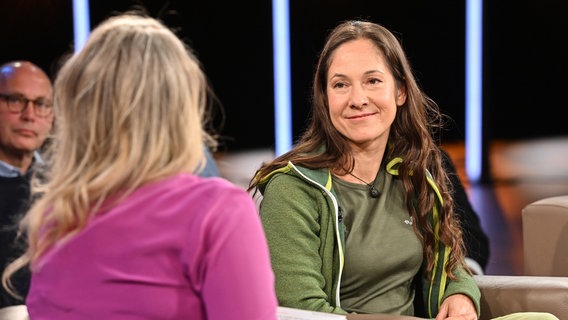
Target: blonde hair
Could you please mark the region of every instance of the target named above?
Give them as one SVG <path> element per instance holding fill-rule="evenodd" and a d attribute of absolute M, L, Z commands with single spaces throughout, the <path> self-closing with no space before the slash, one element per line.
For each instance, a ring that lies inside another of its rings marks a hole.
<path fill-rule="evenodd" d="M 117 203 L 105 201 L 110 198 L 120 200 L 141 185 L 179 173 L 199 171 L 206 163 L 202 146 L 214 144 L 214 139 L 204 129 L 203 125 L 210 88 L 197 58 L 179 38 L 159 21 L 136 13 L 127 13 L 109 18 L 93 30 L 83 49 L 63 64 L 54 84 L 54 106 L 56 114 L 55 138 L 47 154 L 48 169 L 45 182 L 33 189 L 34 194 L 41 194 L 21 222 L 21 229 L 27 235 L 28 247 L 24 255 L 9 265 L 2 277 L 3 286 L 12 288 L 9 279 L 17 270 L 29 263 L 33 267 L 36 260 L 59 240 L 72 236 L 82 229 L 96 210 Z"/>

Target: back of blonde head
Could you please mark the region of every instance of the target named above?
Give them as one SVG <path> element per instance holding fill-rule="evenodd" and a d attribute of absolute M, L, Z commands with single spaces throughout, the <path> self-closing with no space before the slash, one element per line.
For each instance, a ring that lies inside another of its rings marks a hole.
<path fill-rule="evenodd" d="M 56 117 L 55 138 L 47 157 L 49 168 L 46 183 L 35 191 L 42 194 L 23 220 L 22 226 L 28 237 L 29 245 L 27 253 L 9 268 L 2 279 L 4 283 L 14 270 L 26 263 L 33 262 L 55 242 L 80 230 L 87 222 L 90 214 L 109 197 L 127 194 L 143 184 L 182 172 L 192 172 L 204 165 L 203 142 L 209 138 L 202 125 L 207 99 L 207 83 L 198 61 L 178 37 L 157 20 L 134 14 L 125 14 L 107 19 L 93 31 L 84 48 L 62 66 L 54 84 L 54 98 Z"/>

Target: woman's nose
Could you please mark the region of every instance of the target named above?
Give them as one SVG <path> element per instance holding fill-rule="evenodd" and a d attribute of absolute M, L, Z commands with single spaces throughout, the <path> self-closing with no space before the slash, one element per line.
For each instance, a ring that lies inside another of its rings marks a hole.
<path fill-rule="evenodd" d="M 368 98 L 366 93 L 364 89 L 360 86 L 353 86 L 352 89 L 350 99 L 350 103 L 351 107 L 357 108 L 361 108 L 367 105 L 368 103 Z"/>

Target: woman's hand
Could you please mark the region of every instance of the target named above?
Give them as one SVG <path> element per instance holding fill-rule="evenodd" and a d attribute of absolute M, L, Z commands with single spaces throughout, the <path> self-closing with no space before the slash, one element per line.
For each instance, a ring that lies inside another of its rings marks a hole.
<path fill-rule="evenodd" d="M 446 298 L 443 302 L 437 315 L 435 319 L 438 320 L 447 320 L 451 319 L 456 320 L 478 320 L 476 309 L 473 302 L 468 296 L 461 294 L 455 294 Z"/>

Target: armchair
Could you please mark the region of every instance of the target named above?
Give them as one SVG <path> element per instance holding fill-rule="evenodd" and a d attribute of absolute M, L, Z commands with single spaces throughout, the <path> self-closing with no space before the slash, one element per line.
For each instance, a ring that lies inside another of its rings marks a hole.
<path fill-rule="evenodd" d="M 568 319 L 568 195 L 564 196 L 548 197 L 533 202 L 524 207 L 522 211 L 523 251 L 524 273 L 520 276 L 500 276 L 483 275 L 475 277 L 482 294 L 481 303 L 481 320 L 489 319 L 509 313 L 525 311 L 544 312 L 550 312 L 560 319 Z"/>
<path fill-rule="evenodd" d="M 524 266 L 524 274 L 531 276 L 568 276 L 568 195 L 562 196 L 549 197 L 538 200 L 527 205 L 522 211 L 523 244 Z"/>
<path fill-rule="evenodd" d="M 518 312 L 548 312 L 553 314 L 560 319 L 568 319 L 568 277 L 526 276 L 482 275 L 476 275 L 474 277 L 481 291 L 481 309 L 480 320 L 487 320 L 508 314 Z"/>

